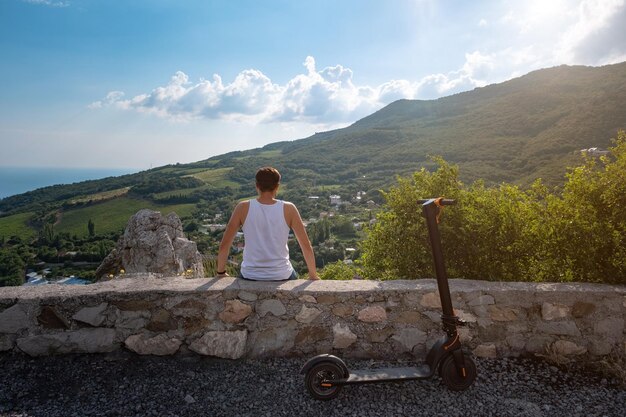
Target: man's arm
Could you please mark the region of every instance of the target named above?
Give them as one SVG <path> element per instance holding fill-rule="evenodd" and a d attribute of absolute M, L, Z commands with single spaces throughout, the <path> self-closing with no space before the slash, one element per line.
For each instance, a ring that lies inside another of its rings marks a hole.
<path fill-rule="evenodd" d="M 309 280 L 319 280 L 316 269 L 314 253 L 305 228 L 300 215 L 294 204 L 285 202 L 285 212 L 288 225 L 293 231 L 297 239 L 305 260 L 309 273 Z"/>
<path fill-rule="evenodd" d="M 248 211 L 249 202 L 241 202 L 236 206 L 226 227 L 220 245 L 217 260 L 217 272 L 225 272 L 217 275 L 221 277 L 229 276 L 226 272 L 226 265 L 228 258 L 229 252 L 235 236 L 241 225 L 242 226 Z"/>

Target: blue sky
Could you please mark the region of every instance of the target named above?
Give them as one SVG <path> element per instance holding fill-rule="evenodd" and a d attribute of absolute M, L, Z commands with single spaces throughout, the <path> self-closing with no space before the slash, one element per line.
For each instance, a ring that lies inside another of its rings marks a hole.
<path fill-rule="evenodd" d="M 316 132 L 346 126 L 399 98 L 432 99 L 517 77 L 533 70 L 562 64 L 601 65 L 626 61 L 626 0 L 429 1 L 421 0 L 246 1 L 102 0 L 0 0 L 0 166 L 122 167 L 140 170 L 170 163 L 196 161 L 233 150 L 250 149 L 281 140 L 295 140 Z"/>

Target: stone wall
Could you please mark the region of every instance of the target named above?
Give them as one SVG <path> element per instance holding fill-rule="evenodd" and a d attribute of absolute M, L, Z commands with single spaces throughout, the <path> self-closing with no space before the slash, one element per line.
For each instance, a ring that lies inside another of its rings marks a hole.
<path fill-rule="evenodd" d="M 0 351 L 15 350 L 35 356 L 76 352 L 107 352 L 125 348 L 141 354 L 167 355 L 190 352 L 227 358 L 279 356 L 309 356 L 319 353 L 334 353 L 344 357 L 388 358 L 393 359 L 423 354 L 442 333 L 440 323 L 440 304 L 434 280 L 399 281 L 292 281 L 277 283 L 253 282 L 230 278 L 214 279 L 157 278 L 152 275 L 138 278 L 119 279 L 86 286 L 54 285 L 0 288 Z M 547 351 L 584 358 L 625 352 L 626 288 L 606 285 L 572 284 L 501 283 L 452 279 L 450 284 L 455 311 L 470 325 L 461 329 L 462 341 L 478 356 L 508 356 Z"/>

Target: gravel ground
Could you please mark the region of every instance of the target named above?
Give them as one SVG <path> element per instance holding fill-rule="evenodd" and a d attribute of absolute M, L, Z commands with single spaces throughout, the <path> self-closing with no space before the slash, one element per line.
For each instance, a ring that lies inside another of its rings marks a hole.
<path fill-rule="evenodd" d="M 305 359 L 280 359 L 231 361 L 195 356 L 145 357 L 124 351 L 110 354 L 84 354 L 39 358 L 35 359 L 12 353 L 0 354 L 0 416 L 256 416 L 343 416 L 534 416 L 626 416 L 626 391 L 601 377 L 574 371 L 563 372 L 554 366 L 528 359 L 477 360 L 478 376 L 476 383 L 467 391 L 459 393 L 448 391 L 439 378 L 402 383 L 374 384 L 345 387 L 337 399 L 327 402 L 315 401 L 307 394 L 299 371 Z M 363 361 L 347 361 L 348 368 L 390 366 L 394 364 Z"/>

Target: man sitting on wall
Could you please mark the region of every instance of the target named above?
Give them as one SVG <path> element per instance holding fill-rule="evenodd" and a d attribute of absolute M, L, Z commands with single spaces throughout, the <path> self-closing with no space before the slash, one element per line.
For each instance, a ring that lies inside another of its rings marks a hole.
<path fill-rule="evenodd" d="M 268 281 L 279 281 L 293 279 L 297 279 L 298 276 L 289 259 L 289 251 L 287 243 L 290 229 L 294 232 L 302 251 L 309 273 L 309 280 L 318 280 L 313 250 L 301 218 L 296 206 L 292 203 L 276 199 L 281 177 L 279 172 L 275 168 L 265 167 L 258 170 L 256 174 L 256 186 L 258 198 L 240 202 L 235 208 L 225 230 L 220 246 L 217 261 L 217 277 L 224 277 L 229 276 L 226 272 L 226 264 L 230 248 L 237 231 L 242 227 L 245 243 L 241 268 L 240 278 L 251 280 Z"/>

